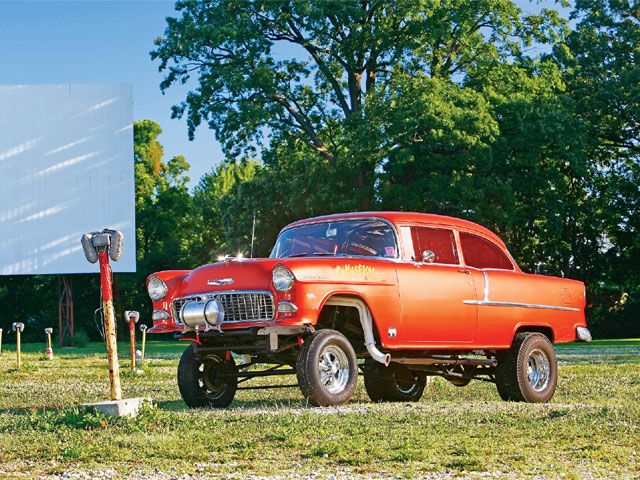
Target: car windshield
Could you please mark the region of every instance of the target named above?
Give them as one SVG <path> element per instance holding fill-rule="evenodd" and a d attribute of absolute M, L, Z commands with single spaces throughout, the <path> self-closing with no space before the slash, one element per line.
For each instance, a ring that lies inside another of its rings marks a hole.
<path fill-rule="evenodd" d="M 353 219 L 303 225 L 286 229 L 280 235 L 271 253 L 270 258 L 282 258 L 300 256 L 366 256 L 390 258 L 397 258 L 397 248 L 396 239 L 392 227 L 384 221 L 372 219 Z"/>

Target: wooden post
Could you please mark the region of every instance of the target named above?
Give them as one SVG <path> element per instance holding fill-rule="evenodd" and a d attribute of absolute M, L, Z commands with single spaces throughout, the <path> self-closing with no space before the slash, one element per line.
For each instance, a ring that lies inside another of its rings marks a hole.
<path fill-rule="evenodd" d="M 46 343 L 46 349 L 45 353 L 48 360 L 53 360 L 52 341 L 51 334 L 52 336 L 53 329 L 51 328 L 45 328 L 45 332 L 47 340 Z"/>
<path fill-rule="evenodd" d="M 136 352 L 135 343 L 135 322 L 133 318 L 129 316 L 129 324 L 130 344 L 131 366 L 131 370 L 134 371 L 136 370 L 136 365 L 135 350 Z"/>
<path fill-rule="evenodd" d="M 17 355 L 17 369 L 20 370 L 22 365 L 21 358 L 21 330 L 19 329 L 16 331 L 17 335 L 17 345 L 16 349 Z"/>
<path fill-rule="evenodd" d="M 24 324 L 19 322 L 13 323 L 13 328 L 16 332 L 16 343 L 17 365 L 17 370 L 20 370 L 22 366 L 21 355 L 21 333 L 24 328 Z"/>
<path fill-rule="evenodd" d="M 2 338 L 3 330 L 4 329 L 0 328 L 0 355 L 2 352 Z"/>
<path fill-rule="evenodd" d="M 141 323 L 140 327 L 139 327 L 142 333 L 142 337 L 141 356 L 141 362 L 144 362 L 145 354 L 146 334 L 147 329 L 147 325 Z"/>
<path fill-rule="evenodd" d="M 105 334 L 109 371 L 111 400 L 121 400 L 122 396 L 117 348 L 116 327 L 113 303 L 112 282 L 112 274 L 107 249 L 101 249 L 98 254 L 100 268 L 101 288 L 101 297 L 103 310 L 105 329 Z"/>

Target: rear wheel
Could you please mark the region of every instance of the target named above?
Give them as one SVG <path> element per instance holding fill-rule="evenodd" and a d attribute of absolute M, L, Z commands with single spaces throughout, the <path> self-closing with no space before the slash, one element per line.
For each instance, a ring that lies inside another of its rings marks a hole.
<path fill-rule="evenodd" d="M 427 384 L 427 380 L 425 375 L 410 371 L 407 367 L 400 365 L 393 365 L 386 367 L 378 362 L 365 364 L 364 377 L 365 388 L 370 399 L 374 402 L 417 402 L 421 397 Z"/>
<path fill-rule="evenodd" d="M 224 408 L 229 406 L 233 400 L 237 389 L 237 377 L 238 371 L 233 359 L 227 360 L 217 355 L 207 355 L 197 361 L 192 345 L 186 349 L 181 358 L 178 369 L 178 386 L 183 399 L 190 408 Z"/>
<path fill-rule="evenodd" d="M 356 356 L 352 346 L 345 336 L 334 330 L 327 329 L 318 331 L 306 337 L 297 359 L 296 368 L 298 383 L 303 394 L 313 406 L 331 406 L 346 403 L 352 396 L 356 386 L 358 373 Z"/>
<path fill-rule="evenodd" d="M 521 401 L 533 403 L 539 403 L 548 402 L 554 395 L 557 383 L 557 360 L 553 346 L 547 337 L 539 333 L 526 332 L 517 334 L 511 348 L 505 352 L 500 352 L 497 356 L 498 363 L 495 370 L 496 385 L 501 399 L 509 401 Z"/>

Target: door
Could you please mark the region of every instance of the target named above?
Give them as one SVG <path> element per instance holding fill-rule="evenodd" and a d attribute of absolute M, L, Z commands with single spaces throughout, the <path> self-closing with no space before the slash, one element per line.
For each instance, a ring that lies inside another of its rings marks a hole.
<path fill-rule="evenodd" d="M 428 345 L 445 348 L 475 341 L 477 332 L 477 306 L 467 301 L 477 299 L 474 278 L 474 272 L 461 266 L 453 230 L 443 228 L 411 226 L 400 228 L 405 252 L 405 262 L 397 263 L 397 272 L 401 311 L 400 325 L 397 331 L 398 344 L 403 348 L 422 347 Z"/>

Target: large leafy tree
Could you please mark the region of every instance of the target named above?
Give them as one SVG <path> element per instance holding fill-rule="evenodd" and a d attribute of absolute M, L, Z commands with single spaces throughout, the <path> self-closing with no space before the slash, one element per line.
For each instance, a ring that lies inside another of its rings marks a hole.
<path fill-rule="evenodd" d="M 554 58 L 563 70 L 568 92 L 575 102 L 577 116 L 585 126 L 587 133 L 584 143 L 591 161 L 591 173 L 592 183 L 590 203 L 598 205 L 599 215 L 591 219 L 600 236 L 599 245 L 591 251 L 601 260 L 601 266 L 590 285 L 591 298 L 598 327 L 607 334 L 640 333 L 640 276 L 637 270 L 627 266 L 640 264 L 640 36 L 640 5 L 635 0 L 577 0 L 572 15 L 577 27 L 567 36 L 566 42 L 554 48 Z"/>
<path fill-rule="evenodd" d="M 553 10 L 525 16 L 512 0 L 402 0 L 391 3 L 379 0 L 319 2 L 314 1 L 262 0 L 244 2 L 219 0 L 200 2 L 177 2 L 179 18 L 169 18 L 165 36 L 157 40 L 157 49 L 151 52 L 165 74 L 163 90 L 177 83 L 188 83 L 194 75 L 198 86 L 190 91 L 185 101 L 173 108 L 175 117 L 186 115 L 190 136 L 203 121 L 210 126 L 230 156 L 249 151 L 271 140 L 294 139 L 308 157 L 327 164 L 328 169 L 337 168 L 351 186 L 353 206 L 370 208 L 375 202 L 376 171 L 382 160 L 371 155 L 361 127 L 368 119 L 368 101 L 387 88 L 397 73 L 424 74 L 433 78 L 454 79 L 485 72 L 491 65 L 521 53 L 522 46 L 534 40 L 545 41 L 554 36 L 561 23 Z"/>

